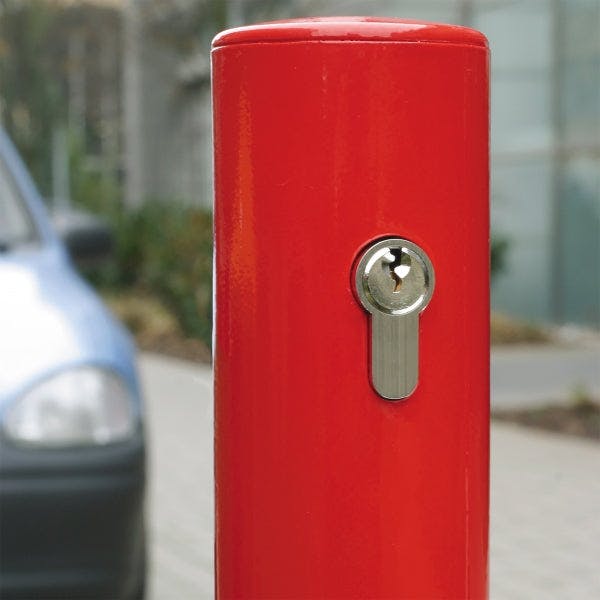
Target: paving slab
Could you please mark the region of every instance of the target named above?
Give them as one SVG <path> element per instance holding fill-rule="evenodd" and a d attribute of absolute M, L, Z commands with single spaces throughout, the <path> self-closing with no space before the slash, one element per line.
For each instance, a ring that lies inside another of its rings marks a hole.
<path fill-rule="evenodd" d="M 149 495 L 148 510 L 150 554 L 149 598 L 157 600 L 192 600 L 213 598 L 213 551 L 214 511 L 213 490 L 213 448 L 212 371 L 205 367 L 153 355 L 143 355 L 140 361 L 140 372 L 147 403 L 149 446 Z"/>
<path fill-rule="evenodd" d="M 490 598 L 501 600 L 567 600 L 598 600 L 600 596 L 600 444 L 561 435 L 544 433 L 514 425 L 493 424 L 491 438 L 490 576 Z"/>
<path fill-rule="evenodd" d="M 490 599 L 495 600 L 550 600 L 557 599 L 598 600 L 600 593 L 600 445 L 564 436 L 552 435 L 504 424 L 493 424 L 492 431 L 491 530 L 490 553 Z M 151 549 L 150 568 L 150 600 L 201 600 L 213 598 L 213 450 L 212 373 L 208 367 L 144 353 L 140 359 L 141 376 L 146 393 L 150 444 L 149 532 Z"/>

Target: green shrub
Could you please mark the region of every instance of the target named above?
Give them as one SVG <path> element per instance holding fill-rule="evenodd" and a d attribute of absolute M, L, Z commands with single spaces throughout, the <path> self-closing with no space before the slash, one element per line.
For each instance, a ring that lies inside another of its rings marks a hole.
<path fill-rule="evenodd" d="M 107 290 L 135 289 L 141 294 L 147 294 L 160 299 L 173 313 L 187 336 L 197 337 L 210 346 L 212 321 L 212 216 L 207 210 L 154 201 L 147 203 L 135 210 L 113 210 L 108 216 L 114 228 L 116 246 L 114 257 L 110 264 L 88 275 L 99 288 Z"/>
<path fill-rule="evenodd" d="M 508 239 L 504 237 L 493 236 L 491 242 L 491 254 L 490 258 L 491 276 L 493 280 L 497 275 L 505 270 L 507 261 L 507 256 L 509 245 Z"/>

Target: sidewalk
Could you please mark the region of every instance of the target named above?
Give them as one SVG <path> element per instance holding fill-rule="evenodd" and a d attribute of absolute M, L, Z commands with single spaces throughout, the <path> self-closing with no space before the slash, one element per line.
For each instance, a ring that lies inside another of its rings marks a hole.
<path fill-rule="evenodd" d="M 147 402 L 149 447 L 149 500 L 148 513 L 150 546 L 149 575 L 149 600 L 205 600 L 213 597 L 213 496 L 212 373 L 209 368 L 153 355 L 143 355 L 140 361 L 141 376 Z"/>
<path fill-rule="evenodd" d="M 492 425 L 492 463 L 490 573 L 490 596 L 492 600 L 530 600 L 561 599 L 594 600 L 600 597 L 599 557 L 600 549 L 600 445 L 508 425 Z M 211 599 L 213 595 L 212 398 L 211 372 L 209 368 L 153 355 L 143 355 L 140 362 L 142 378 L 147 395 L 150 442 L 150 503 L 149 508 L 151 555 L 150 599 L 158 600 Z"/>
<path fill-rule="evenodd" d="M 600 598 L 600 450 L 600 444 L 508 425 L 493 424 L 492 429 L 491 456 L 490 565 L 490 599 L 495 600 L 595 600 Z"/>

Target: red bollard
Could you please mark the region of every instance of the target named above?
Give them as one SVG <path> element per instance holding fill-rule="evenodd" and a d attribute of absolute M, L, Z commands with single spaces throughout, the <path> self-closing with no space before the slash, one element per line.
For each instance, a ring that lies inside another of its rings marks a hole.
<path fill-rule="evenodd" d="M 417 22 L 343 17 L 273 23 L 225 31 L 212 44 L 215 143 L 216 327 L 215 364 L 216 589 L 218 599 L 471 599 L 487 597 L 489 377 L 488 52 L 484 35 L 466 28 Z"/>

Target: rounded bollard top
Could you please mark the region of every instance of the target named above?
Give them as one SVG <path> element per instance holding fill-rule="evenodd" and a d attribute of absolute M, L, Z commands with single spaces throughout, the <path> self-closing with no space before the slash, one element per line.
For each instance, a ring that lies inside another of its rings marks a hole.
<path fill-rule="evenodd" d="M 415 20 L 373 17 L 343 16 L 339 17 L 321 17 L 286 20 L 269 22 L 229 29 L 218 34 L 213 41 L 213 48 L 238 44 L 257 43 L 311 41 L 364 41 L 430 43 L 443 43 L 487 47 L 487 39 L 481 32 L 466 27 Z"/>

